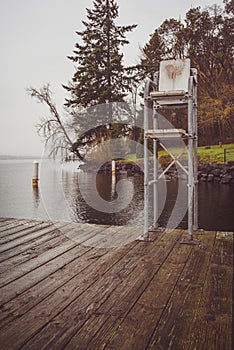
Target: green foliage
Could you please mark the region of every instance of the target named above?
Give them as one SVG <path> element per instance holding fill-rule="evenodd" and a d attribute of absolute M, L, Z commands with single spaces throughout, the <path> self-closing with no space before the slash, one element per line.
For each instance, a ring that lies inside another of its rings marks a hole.
<path fill-rule="evenodd" d="M 166 19 L 154 32 L 149 41 L 142 50 L 142 57 L 138 67 L 139 71 L 139 77 L 144 77 L 148 76 L 152 78 L 154 72 L 158 70 L 160 61 L 164 59 L 172 59 L 189 57 L 191 60 L 191 66 L 197 68 L 199 76 L 198 103 L 198 120 L 199 140 L 200 144 L 211 144 L 220 142 L 234 142 L 234 9 L 233 0 L 224 0 L 225 10 L 216 5 L 203 10 L 199 7 L 191 8 L 186 14 L 184 21 L 172 19 Z M 176 127 L 180 127 L 175 119 L 172 123 Z"/>
<path fill-rule="evenodd" d="M 199 133 L 199 137 L 203 140 L 203 144 L 214 144 L 220 142 L 232 142 L 234 133 L 234 86 L 230 86 L 224 83 L 223 84 L 223 88 L 220 92 L 219 98 L 211 98 L 209 95 L 202 99 L 200 103 L 199 114 L 200 117 L 198 127 Z"/>
<path fill-rule="evenodd" d="M 153 75 L 155 71 L 159 70 L 159 63 L 163 55 L 164 49 L 164 44 L 161 38 L 157 29 L 156 29 L 149 41 L 142 50 L 143 55 L 141 61 L 140 67 L 141 67 L 140 73 L 144 78 L 146 74 L 151 78 L 152 79 L 153 79 Z"/>
<path fill-rule="evenodd" d="M 71 107 L 75 107 L 79 106 L 86 107 L 107 102 L 118 102 L 123 100 L 129 90 L 129 77 L 123 63 L 123 55 L 120 51 L 120 47 L 129 43 L 125 36 L 126 33 L 132 31 L 137 25 L 121 26 L 116 25 L 115 21 L 118 16 L 118 8 L 117 3 L 113 0 L 93 0 L 93 9 L 87 9 L 87 21 L 82 21 L 85 29 L 77 33 L 82 42 L 75 45 L 74 55 L 67 58 L 76 63 L 76 70 L 71 82 L 64 88 L 71 94 L 71 98 L 66 100 L 66 106 Z"/>
<path fill-rule="evenodd" d="M 76 32 L 79 37 L 79 42 L 75 44 L 75 49 L 72 56 L 67 57 L 76 64 L 75 72 L 71 82 L 63 86 L 70 94 L 70 98 L 67 98 L 65 105 L 74 118 L 73 128 L 77 133 L 77 141 L 73 146 L 84 149 L 87 149 L 107 139 L 123 136 L 128 132 L 127 123 L 122 125 L 118 124 L 118 115 L 112 103 L 123 102 L 130 90 L 131 83 L 133 78 L 130 72 L 130 68 L 125 67 L 123 63 L 123 55 L 120 48 L 130 42 L 126 38 L 126 33 L 131 32 L 137 25 L 120 26 L 115 23 L 118 16 L 118 6 L 115 0 L 93 0 L 93 9 L 87 9 L 87 20 L 83 21 L 84 29 L 83 31 Z M 130 113 L 125 105 L 122 109 L 123 114 Z"/>

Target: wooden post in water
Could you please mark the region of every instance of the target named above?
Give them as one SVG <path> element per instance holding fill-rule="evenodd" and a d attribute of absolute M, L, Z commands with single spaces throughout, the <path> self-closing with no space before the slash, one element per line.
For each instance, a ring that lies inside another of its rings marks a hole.
<path fill-rule="evenodd" d="M 38 186 L 39 174 L 39 165 L 38 161 L 34 161 L 33 164 L 33 171 L 32 182 L 32 186 L 38 187 L 36 186 Z"/>

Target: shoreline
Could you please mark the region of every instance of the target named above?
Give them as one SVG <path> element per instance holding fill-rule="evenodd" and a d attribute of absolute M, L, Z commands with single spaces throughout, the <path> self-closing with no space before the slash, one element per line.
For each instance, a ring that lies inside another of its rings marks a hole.
<path fill-rule="evenodd" d="M 204 163 L 198 165 L 198 182 L 204 182 L 226 184 L 234 184 L 234 162 L 228 162 L 231 164 L 224 164 Z M 143 164 L 139 163 L 139 164 L 132 162 L 126 162 L 116 161 L 116 175 L 135 176 L 143 176 Z M 78 168 L 86 172 L 96 172 L 96 169 L 98 169 L 98 164 L 89 162 L 82 165 Z M 109 161 L 100 166 L 98 174 L 112 174 L 111 162 Z M 165 175 L 167 181 L 178 178 L 177 168 L 173 165 Z M 165 169 L 165 166 L 161 168 L 161 169 Z M 181 177 L 185 176 L 183 173 Z M 152 170 L 149 171 L 152 172 Z"/>

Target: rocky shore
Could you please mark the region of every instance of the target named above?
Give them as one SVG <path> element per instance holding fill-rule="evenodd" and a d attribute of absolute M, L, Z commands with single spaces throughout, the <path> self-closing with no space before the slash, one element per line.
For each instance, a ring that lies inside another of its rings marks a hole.
<path fill-rule="evenodd" d="M 142 166 L 135 164 L 137 163 L 129 162 L 123 162 L 119 161 L 117 162 L 116 163 L 116 174 L 119 175 L 133 176 L 138 175 L 143 175 L 143 163 Z M 99 174 L 111 174 L 112 172 L 112 166 L 111 161 L 110 161 L 101 165 L 99 169 L 97 164 L 93 163 L 90 162 L 80 166 L 80 170 L 81 169 L 86 172 L 97 172 L 96 168 L 97 169 Z"/>
<path fill-rule="evenodd" d="M 199 182 L 217 183 L 224 184 L 234 184 L 234 162 L 230 162 L 227 164 L 214 164 L 210 163 L 204 164 L 200 164 L 198 168 L 198 178 Z M 116 175 L 137 176 L 143 176 L 143 164 L 139 165 L 135 163 L 118 161 L 116 164 Z M 86 172 L 95 172 L 98 168 L 97 164 L 91 163 L 87 163 L 79 167 Z M 99 168 L 98 173 L 111 174 L 112 169 L 111 162 L 107 162 Z M 168 181 L 172 180 L 177 178 L 177 172 L 175 167 L 171 167 L 165 176 Z M 149 172 L 152 173 L 152 167 Z"/>
<path fill-rule="evenodd" d="M 199 167 L 198 176 L 199 182 L 207 182 L 212 183 L 212 182 L 224 184 L 234 184 L 234 162 L 230 162 L 227 164 L 208 164 L 200 165 Z"/>

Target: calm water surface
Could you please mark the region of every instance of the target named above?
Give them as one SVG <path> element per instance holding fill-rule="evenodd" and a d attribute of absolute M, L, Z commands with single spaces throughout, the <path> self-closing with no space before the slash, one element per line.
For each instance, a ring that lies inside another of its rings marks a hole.
<path fill-rule="evenodd" d="M 40 179 L 38 188 L 32 188 L 31 181 L 33 164 L 32 160 L 8 160 L 0 162 L 0 217 L 8 217 L 41 219 L 61 221 L 71 221 L 118 225 L 143 225 L 143 178 L 139 176 L 133 177 L 118 177 L 115 184 L 110 176 L 104 175 L 85 174 L 81 171 L 77 171 L 77 166 L 73 164 L 63 166 L 57 163 L 46 161 L 40 161 Z M 207 230 L 215 230 L 234 231 L 234 185 L 205 184 L 201 183 L 199 187 L 199 226 Z M 178 184 L 176 180 L 162 184 L 160 191 L 161 205 L 160 209 L 161 213 L 159 221 L 162 226 L 166 226 L 172 216 L 181 217 L 179 227 L 186 228 L 186 216 L 183 212 L 183 205 L 174 206 L 178 196 Z M 117 189 L 121 194 L 121 200 L 118 199 Z M 89 199 L 92 205 L 86 204 Z M 184 182 L 183 187 L 186 191 L 186 186 Z M 186 192 L 184 194 L 186 199 Z"/>

